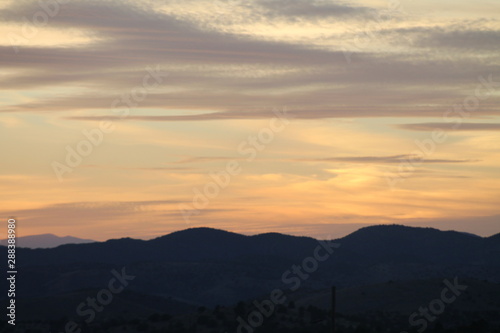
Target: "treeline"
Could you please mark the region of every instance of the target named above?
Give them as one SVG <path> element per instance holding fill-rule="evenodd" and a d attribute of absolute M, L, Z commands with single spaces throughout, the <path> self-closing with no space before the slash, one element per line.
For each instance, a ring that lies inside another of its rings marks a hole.
<path fill-rule="evenodd" d="M 218 333 L 222 332 L 235 333 L 330 333 L 330 312 L 311 305 L 307 306 L 296 306 L 294 302 L 276 306 L 272 314 L 264 319 L 261 324 L 255 327 L 248 326 L 243 329 L 240 318 L 246 318 L 255 309 L 253 304 L 240 302 L 233 307 L 222 307 L 218 306 L 212 309 L 201 307 L 195 313 L 173 316 L 167 313 L 155 313 L 143 318 L 134 318 L 133 314 L 126 314 L 111 318 L 106 318 L 104 311 L 99 319 L 89 325 L 84 322 L 78 323 L 78 328 L 67 333 L 132 333 L 138 332 L 151 333 Z M 408 318 L 398 314 L 386 312 L 374 312 L 365 314 L 349 315 L 337 314 L 336 319 L 336 333 L 399 333 L 403 331 L 410 333 L 418 333 L 417 328 L 408 326 Z M 453 325 L 453 318 L 448 318 L 448 322 L 444 323 L 438 320 L 429 324 L 425 331 L 427 333 L 500 333 L 500 325 L 489 320 L 476 319 L 464 324 L 464 314 L 454 313 L 459 324 Z M 65 327 L 70 318 L 62 318 L 56 321 L 38 321 L 24 322 L 20 320 L 14 329 L 4 321 L 0 321 L 0 332 L 47 333 L 66 333 Z"/>

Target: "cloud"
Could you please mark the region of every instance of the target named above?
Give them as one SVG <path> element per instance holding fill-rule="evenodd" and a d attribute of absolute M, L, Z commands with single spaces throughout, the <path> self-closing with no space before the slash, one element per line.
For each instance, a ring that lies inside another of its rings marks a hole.
<path fill-rule="evenodd" d="M 296 108 L 287 112 L 289 118 L 296 119 L 305 119 L 352 118 L 375 117 L 441 117 L 444 109 L 436 107 L 410 107 L 390 108 L 384 105 L 371 107 L 363 106 L 322 106 L 312 106 L 307 109 L 300 109 Z M 272 111 L 256 109 L 251 111 L 243 110 L 201 113 L 203 114 L 185 115 L 159 116 L 153 115 L 134 115 L 125 117 L 115 116 L 68 116 L 63 118 L 70 120 L 91 121 L 99 121 L 103 120 L 114 121 L 135 121 L 158 122 L 175 122 L 198 121 L 213 121 L 251 119 L 267 119 L 277 117 Z M 485 108 L 481 111 L 481 115 L 497 115 L 497 110 L 494 108 Z M 277 103 L 270 105 L 280 105 Z"/>
<path fill-rule="evenodd" d="M 414 161 L 421 161 L 425 163 L 463 163 L 476 162 L 476 160 L 468 160 L 464 159 L 460 160 L 448 159 L 433 159 L 425 158 L 421 156 L 413 155 L 391 155 L 389 156 L 361 156 L 339 157 L 318 158 L 314 159 L 298 159 L 298 161 L 315 162 L 335 162 L 337 163 L 342 162 L 349 163 L 372 164 L 398 164 L 409 160 Z"/>
<path fill-rule="evenodd" d="M 386 121 L 409 130 L 429 130 L 444 113 L 473 93 L 480 77 L 499 72 L 497 20 L 466 22 L 458 26 L 450 14 L 395 16 L 380 23 L 369 18 L 378 8 L 369 8 L 374 2 L 351 3 L 315 0 L 271 0 L 193 1 L 71 0 L 39 31 L 66 40 L 75 35 L 81 44 L 60 42 L 57 38 L 45 44 L 43 38 L 33 37 L 15 53 L 10 44 L 0 44 L 0 92 L 2 96 L 0 112 L 22 113 L 23 127 L 5 127 L 3 133 L 11 156 L 33 155 L 35 163 L 16 163 L 12 157 L 3 170 L 46 175 L 40 180 L 25 176 L 7 177 L 9 201 L 30 230 L 62 229 L 74 230 L 75 226 L 86 225 L 86 237 L 93 238 L 97 229 L 102 234 L 164 233 L 166 224 L 170 230 L 185 227 L 175 199 L 181 197 L 192 203 L 192 187 L 201 185 L 208 173 L 209 162 L 227 160 L 226 138 L 255 124 L 239 120 L 268 119 L 276 116 L 270 110 L 285 107 L 297 122 L 234 185 L 226 196 L 214 201 L 205 223 L 262 227 L 265 220 L 268 228 L 286 227 L 292 221 L 322 220 L 322 213 L 332 214 L 332 199 L 341 199 L 336 189 L 352 189 L 356 199 L 346 198 L 333 208 L 338 217 L 348 211 L 373 210 L 374 214 L 392 216 L 437 216 L 495 210 L 495 156 L 478 155 L 469 139 L 458 146 L 448 145 L 435 158 L 426 160 L 428 169 L 415 170 L 414 177 L 433 178 L 409 182 L 397 193 L 372 192 L 381 181 L 381 169 L 397 169 L 400 163 L 417 156 L 398 154 L 416 133 L 395 131 L 375 117 L 391 117 Z M 137 122 L 121 124 L 124 128 L 80 166 L 88 169 L 55 188 L 50 160 L 63 158 L 67 144 L 74 148 L 85 124 L 61 120 L 82 121 L 111 120 Z M 158 67 L 168 74 L 160 86 L 134 107 L 127 118 L 113 117 L 112 102 L 141 85 L 147 66 Z M 41 9 L 38 1 L 11 1 L 0 9 L 0 22 L 7 32 L 21 34 L 26 19 Z M 43 202 L 20 200 L 23 181 L 44 202 L 80 201 L 97 196 L 113 202 L 93 203 L 69 203 L 25 210 Z M 498 115 L 499 96 L 492 92 L 473 116 Z M 458 130 L 497 130 L 497 124 L 464 124 Z M 487 158 L 492 168 L 474 167 L 472 158 Z M 112 179 L 97 169 L 127 170 Z M 211 10 L 224 5 L 230 14 L 234 6 L 235 15 L 223 15 Z M 141 164 L 140 156 L 155 156 L 154 165 Z M 351 223 L 377 223 L 377 219 L 365 220 L 360 217 L 345 221 Z M 244 214 L 216 214 L 240 206 Z M 350 118 L 353 122 L 305 120 Z M 171 201 L 125 201 L 172 197 Z M 444 50 L 450 61 L 435 61 Z M 109 165 L 110 158 L 120 162 L 120 166 Z M 345 51 L 354 51 L 348 64 Z M 244 193 L 257 199 L 238 199 Z M 483 140 L 493 147 L 494 137 Z M 135 145 L 123 147 L 122 139 Z M 232 124 L 214 122 L 233 119 Z M 308 198 L 323 198 L 311 204 Z M 427 3 L 418 9 L 433 8 Z M 402 124 L 414 120 L 422 124 Z"/>
<path fill-rule="evenodd" d="M 500 130 L 500 124 L 496 123 L 416 123 L 412 124 L 399 124 L 394 127 L 408 130 L 417 131 L 430 131 L 441 130 L 464 131 L 496 131 Z"/>
<path fill-rule="evenodd" d="M 432 61 L 409 52 L 354 52 L 355 62 L 348 64 L 340 44 L 334 47 L 321 47 L 303 41 L 280 39 L 265 39 L 258 35 L 230 33 L 201 26 L 193 20 L 158 11 L 155 7 L 128 1 L 72 1 L 62 6 L 58 14 L 50 19 L 49 26 L 54 29 L 77 29 L 92 37 L 91 43 L 69 47 L 44 47 L 26 46 L 17 54 L 8 46 L 0 46 L 1 67 L 16 71 L 0 78 L 0 85 L 5 90 L 34 89 L 42 87 L 82 88 L 74 93 L 59 94 L 56 98 L 33 98 L 27 101 L 0 106 L 0 112 L 44 112 L 104 109 L 109 110 L 111 103 L 119 96 L 141 83 L 147 66 L 164 66 L 168 76 L 159 88 L 140 103 L 140 107 L 164 110 L 199 110 L 200 114 L 149 116 L 145 114 L 131 116 L 126 120 L 147 121 L 195 121 L 268 118 L 270 113 L 249 110 L 258 107 L 295 106 L 294 115 L 299 119 L 320 119 L 346 117 L 416 117 L 441 116 L 444 109 L 466 96 L 461 93 L 481 74 L 498 71 L 498 64 L 474 59 L 461 59 L 452 64 Z M 288 0 L 269 1 L 263 0 L 257 3 L 241 3 L 251 9 L 255 6 L 276 15 L 311 17 L 355 15 L 371 12 L 370 8 L 324 1 Z M 7 22 L 22 25 L 24 17 L 31 17 L 39 8 L 37 2 L 15 2 L 0 11 L 0 17 Z M 423 28 L 387 29 L 400 34 L 410 31 L 416 36 L 438 34 L 438 30 L 427 30 Z M 500 99 L 492 96 L 489 105 L 483 105 L 477 115 L 491 115 L 497 113 L 496 105 Z M 70 118 L 76 120 L 119 119 L 104 115 L 86 115 Z"/>
<path fill-rule="evenodd" d="M 433 31 L 426 31 L 420 34 L 414 44 L 421 47 L 438 48 L 447 48 L 459 50 L 469 50 L 475 53 L 479 50 L 486 51 L 496 51 L 500 49 L 500 30 L 446 30 L 441 29 Z"/>
<path fill-rule="evenodd" d="M 85 74 L 86 69 L 112 68 L 124 65 L 138 65 L 164 62 L 171 63 L 217 63 L 221 64 L 236 63 L 292 63 L 311 61 L 330 62 L 344 62 L 344 54 L 320 50 L 315 50 L 299 45 L 276 41 L 263 41 L 220 32 L 202 29 L 192 22 L 182 21 L 173 16 L 136 6 L 129 2 L 94 2 L 74 1 L 62 6 L 59 14 L 51 18 L 50 27 L 61 29 L 84 29 L 95 38 L 93 44 L 72 48 L 50 47 L 23 47 L 19 54 L 15 54 L 11 47 L 0 47 L 0 54 L 3 59 L 2 66 L 12 68 L 19 67 L 26 68 L 69 69 Z M 0 11 L 0 17 L 9 22 L 21 23 L 23 17 L 29 17 L 39 9 L 36 2 L 25 2 Z"/>
<path fill-rule="evenodd" d="M 255 2 L 265 9 L 267 15 L 272 16 L 298 17 L 313 18 L 322 18 L 333 17 L 338 18 L 366 16 L 366 15 L 375 13 L 374 9 L 366 7 L 355 6 L 341 3 L 335 3 L 330 1 L 310 0 L 262 0 Z"/>
<path fill-rule="evenodd" d="M 295 75 L 277 75 L 261 80 L 223 78 L 199 75 L 199 69 L 171 78 L 176 85 L 197 84 L 198 80 L 215 82 L 230 89 L 236 83 L 240 88 L 246 86 L 256 89 L 260 86 L 277 87 L 293 84 L 297 86 L 308 84 L 356 84 L 379 83 L 381 79 L 387 82 L 410 82 L 418 84 L 444 82 L 464 82 L 474 76 L 478 69 L 493 70 L 494 66 L 474 61 L 460 63 L 459 69 L 448 64 L 437 64 L 405 54 L 385 54 L 382 58 L 376 53 L 354 51 L 352 55 L 356 57 L 356 64 L 349 65 L 349 71 L 345 71 L 346 63 L 344 49 L 339 46 L 335 49 L 315 46 L 300 41 L 264 40 L 258 36 L 240 35 L 200 27 L 194 22 L 156 11 L 151 7 L 135 5 L 131 2 L 104 1 L 73 1 L 62 6 L 59 14 L 50 19 L 49 26 L 54 29 L 80 29 L 93 38 L 92 43 L 70 47 L 44 47 L 24 46 L 17 55 L 10 46 L 0 46 L 1 67 L 12 69 L 23 69 L 23 73 L 7 77 L 2 83 L 11 88 L 32 87 L 70 83 L 107 85 L 113 87 L 135 80 L 137 72 L 143 73 L 145 66 L 158 64 L 181 65 L 252 65 L 281 66 L 295 69 Z M 365 12 L 367 8 L 327 2 L 281 0 L 277 1 L 264 1 L 259 5 L 310 15 L 327 15 L 339 13 Z M 20 2 L 0 11 L 0 17 L 7 22 L 23 24 L 22 17 L 29 17 L 39 9 L 37 2 Z M 104 70 L 108 75 L 102 75 Z"/>
<path fill-rule="evenodd" d="M 24 220 L 29 220 L 38 222 L 42 221 L 47 225 L 68 224 L 70 220 L 76 219 L 90 223 L 99 220 L 101 221 L 110 218 L 116 219 L 122 217 L 128 217 L 134 215 L 139 215 L 148 210 L 154 206 L 159 206 L 163 207 L 175 205 L 175 209 L 179 203 L 184 203 L 184 201 L 172 200 L 147 200 L 143 201 L 114 201 L 92 202 L 74 202 L 53 204 L 31 209 L 20 209 L 13 212 L 2 211 L 8 216 L 15 216 Z"/>
<path fill-rule="evenodd" d="M 184 201 L 170 200 L 148 200 L 144 201 L 88 202 L 74 202 L 53 204 L 31 209 L 19 209 L 14 212 L 2 211 L 8 216 L 16 216 L 17 218 L 36 223 L 37 224 L 43 221 L 44 225 L 50 226 L 55 225 L 68 225 L 72 221 L 79 221 L 91 224 L 108 219 L 117 219 L 139 215 L 139 216 L 155 206 L 162 206 L 162 207 L 175 205 L 175 210 L 177 204 L 182 203 Z"/>
<path fill-rule="evenodd" d="M 277 76 L 273 78 L 256 80 L 252 79 L 231 80 L 205 77 L 201 74 L 198 80 L 193 76 L 189 76 L 193 81 L 169 74 L 160 87 L 148 93 L 147 98 L 139 103 L 141 108 L 170 109 L 183 109 L 212 111 L 210 116 L 206 113 L 200 117 L 217 118 L 233 117 L 236 115 L 212 113 L 214 109 L 242 113 L 242 118 L 251 117 L 272 106 L 282 106 L 293 105 L 297 113 L 310 112 L 299 117 L 314 116 L 314 112 L 318 114 L 327 112 L 333 117 L 337 113 L 347 117 L 368 116 L 442 116 L 443 104 L 447 109 L 451 103 L 449 99 L 460 100 L 465 97 L 454 91 L 418 91 L 406 90 L 402 91 L 396 87 L 379 88 L 367 86 L 354 88 L 355 80 L 346 86 L 331 88 L 306 89 L 296 92 L 273 92 L 273 89 L 298 88 L 314 84 L 314 77 L 286 76 Z M 112 80 L 107 84 L 101 83 L 106 90 L 98 92 L 91 91 L 54 98 L 41 98 L 23 103 L 0 107 L 0 112 L 33 112 L 33 110 L 53 112 L 77 110 L 110 109 L 111 103 L 122 95 L 130 92 L 132 87 L 141 83 L 144 73 L 137 73 L 135 77 L 128 77 L 116 85 Z M 493 105 L 485 104 L 478 113 L 489 114 L 498 112 L 494 107 L 495 97 L 489 97 Z M 201 116 L 189 114 L 187 118 L 169 119 L 163 120 L 195 120 Z M 327 84 L 328 78 L 318 74 L 317 83 Z M 161 89 L 175 89 L 181 91 L 173 92 L 161 92 Z M 421 105 L 423 100 L 433 105 Z M 118 80 L 123 77 L 119 75 L 114 79 Z M 360 99 L 360 93 L 366 98 Z M 116 91 L 111 90 L 114 86 Z"/>
<path fill-rule="evenodd" d="M 146 200 L 142 201 L 113 201 L 91 202 L 71 202 L 47 205 L 30 209 L 18 209 L 14 211 L 0 211 L 5 216 L 12 216 L 23 222 L 24 228 L 32 234 L 39 234 L 50 230 L 57 234 L 66 234 L 90 238 L 98 240 L 135 235 L 142 235 L 148 230 L 160 229 L 159 234 L 163 234 L 167 231 L 173 231 L 185 228 L 187 224 L 183 222 L 181 213 L 178 208 L 178 204 L 189 202 L 174 200 Z M 173 218 L 166 223 L 169 212 Z"/>
<path fill-rule="evenodd" d="M 500 48 L 500 30 L 493 28 L 496 25 L 486 22 L 486 27 L 482 27 L 476 22 L 464 22 L 459 25 L 453 23 L 444 25 L 434 26 L 416 26 L 403 28 L 387 29 L 383 29 L 378 32 L 379 36 L 387 38 L 391 44 L 396 45 L 407 44 L 417 50 L 420 48 L 426 48 L 430 50 L 431 55 L 436 53 L 440 50 L 444 50 L 448 49 L 450 53 L 450 57 L 460 55 L 452 52 L 458 51 L 465 52 L 470 52 L 475 54 L 482 53 L 486 51 L 493 52 Z"/>
<path fill-rule="evenodd" d="M 171 200 L 147 200 L 145 201 L 120 201 L 112 202 L 114 201 L 104 202 L 79 202 L 61 203 L 48 206 L 41 209 L 66 210 L 70 210 L 81 211 L 85 210 L 92 209 L 103 211 L 120 211 L 127 212 L 141 210 L 141 208 L 148 206 L 165 205 L 171 205 L 180 203 L 183 201 Z M 28 211 L 37 211 L 35 209 Z M 21 210 L 20 213 L 24 213 Z"/>
<path fill-rule="evenodd" d="M 92 165 L 83 165 L 80 167 L 84 168 L 95 169 L 104 169 L 123 170 L 127 170 L 148 171 L 192 171 L 197 170 L 193 168 L 181 167 L 132 167 L 114 166 Z"/>
<path fill-rule="evenodd" d="M 197 156 L 193 157 L 188 157 L 173 163 L 179 164 L 194 163 L 208 162 L 217 161 L 233 160 L 235 159 L 234 157 L 216 156 Z"/>

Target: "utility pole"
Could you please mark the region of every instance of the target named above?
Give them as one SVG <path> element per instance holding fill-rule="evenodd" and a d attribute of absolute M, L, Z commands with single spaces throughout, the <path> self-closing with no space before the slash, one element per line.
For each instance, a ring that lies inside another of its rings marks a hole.
<path fill-rule="evenodd" d="M 331 333 L 335 333 L 336 332 L 335 325 L 335 321 L 336 303 L 336 287 L 334 286 L 332 286 L 331 291 Z"/>

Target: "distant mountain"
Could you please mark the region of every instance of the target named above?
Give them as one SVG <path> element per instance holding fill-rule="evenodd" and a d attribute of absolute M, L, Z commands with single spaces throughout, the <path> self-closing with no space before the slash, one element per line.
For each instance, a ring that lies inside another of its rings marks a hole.
<path fill-rule="evenodd" d="M 279 234 L 264 234 L 252 236 L 247 236 L 220 230 L 208 228 L 194 228 L 173 233 L 147 241 L 128 238 L 117 239 L 87 244 L 67 244 L 56 248 L 18 251 L 18 256 L 23 257 L 18 265 L 59 264 L 91 262 L 123 264 L 142 261 L 167 262 L 217 260 L 228 260 L 246 257 L 272 257 L 301 259 L 306 252 L 311 250 L 318 244 L 316 239 L 305 237 L 298 237 Z"/>
<path fill-rule="evenodd" d="M 338 241 L 355 252 L 363 255 L 364 259 L 372 263 L 389 262 L 395 263 L 436 264 L 444 265 L 474 263 L 479 264 L 498 263 L 499 256 L 491 255 L 486 249 L 492 250 L 497 249 L 494 242 L 488 244 L 485 238 L 474 235 L 453 231 L 442 231 L 431 228 L 408 227 L 399 225 L 382 225 L 362 228 Z M 500 245 L 500 241 L 495 244 Z"/>
<path fill-rule="evenodd" d="M 493 235 L 487 238 L 490 239 L 492 241 L 499 241 L 500 243 L 500 233 L 496 233 L 498 234 Z"/>
<path fill-rule="evenodd" d="M 41 235 L 24 236 L 16 238 L 16 244 L 18 247 L 33 248 L 31 249 L 40 248 L 53 248 L 61 245 L 68 244 L 80 244 L 96 242 L 94 240 L 82 239 L 70 236 L 60 237 L 53 234 L 39 234 Z M 7 246 L 7 239 L 2 239 L 4 240 L 0 240 L 0 245 Z"/>
<path fill-rule="evenodd" d="M 355 287 L 392 281 L 409 281 L 418 279 L 449 278 L 456 276 L 500 283 L 500 236 L 484 238 L 458 232 L 393 225 L 383 225 L 363 228 L 345 237 L 333 241 L 341 246 L 323 260 L 314 263 L 313 256 L 327 254 L 318 240 L 307 237 L 298 237 L 274 233 L 249 236 L 208 228 L 195 228 L 176 232 L 148 241 L 125 238 L 87 244 L 70 244 L 48 249 L 18 249 L 16 264 L 23 273 L 18 276 L 19 297 L 39 297 L 43 298 L 66 294 L 79 290 L 103 288 L 109 282 L 111 269 L 124 269 L 136 277 L 127 290 L 153 296 L 166 297 L 197 306 L 231 305 L 240 300 L 249 299 L 265 295 L 275 288 L 289 290 L 298 280 L 300 288 L 311 289 L 329 288 L 333 283 L 340 288 Z M 308 264 L 306 278 L 299 279 L 294 267 L 300 267 L 304 274 Z"/>

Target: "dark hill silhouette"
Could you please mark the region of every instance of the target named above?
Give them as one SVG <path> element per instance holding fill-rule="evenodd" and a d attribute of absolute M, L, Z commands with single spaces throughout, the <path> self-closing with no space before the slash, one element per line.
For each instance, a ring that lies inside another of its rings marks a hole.
<path fill-rule="evenodd" d="M 113 300 L 106 309 L 106 318 L 121 317 L 124 313 L 130 316 L 146 316 L 159 312 L 163 313 L 176 314 L 189 312 L 197 310 L 195 306 L 186 304 L 172 299 L 168 299 L 161 297 L 137 293 L 126 290 L 124 292 L 116 295 Z M 18 305 L 18 310 L 22 313 L 30 314 L 30 320 L 56 320 L 62 317 L 72 318 L 76 318 L 75 313 L 76 306 L 83 301 L 90 295 L 95 295 L 101 290 L 97 289 L 85 289 L 53 296 L 43 297 L 38 297 L 21 299 Z M 51 305 L 49 308 L 47 304 Z"/>
<path fill-rule="evenodd" d="M 71 244 L 90 243 L 95 242 L 94 240 L 84 239 L 68 236 L 61 237 L 53 234 L 39 234 L 41 235 L 22 236 L 16 238 L 16 242 L 17 246 L 21 247 L 34 248 L 51 248 L 59 246 L 65 244 Z M 7 246 L 7 239 L 2 239 L 4 240 L 0 240 L 0 245 Z"/>
<path fill-rule="evenodd" d="M 128 238 L 116 239 L 98 243 L 64 245 L 50 249 L 18 249 L 16 262 L 23 273 L 19 275 L 19 297 L 48 297 L 88 288 L 100 288 L 110 280 L 110 270 L 124 267 L 137 277 L 129 287 L 131 291 L 154 296 L 169 297 L 198 305 L 232 304 L 242 299 L 249 299 L 267 294 L 274 288 L 290 289 L 290 284 L 282 279 L 282 275 L 294 265 L 301 265 L 304 259 L 313 256 L 315 248 L 319 246 L 318 240 L 307 237 L 298 237 L 274 233 L 248 236 L 210 228 L 194 228 L 176 232 L 147 241 Z M 418 228 L 393 225 L 384 225 L 364 228 L 335 241 L 341 246 L 302 282 L 301 287 L 313 289 L 326 288 L 334 284 L 340 287 L 352 287 L 385 282 L 390 280 L 399 281 L 457 276 L 500 282 L 500 239 L 498 235 L 487 238 L 451 231 L 441 231 L 430 228 Z"/>
<path fill-rule="evenodd" d="M 344 246 L 357 253 L 362 254 L 372 262 L 402 262 L 446 264 L 457 264 L 467 262 L 483 262 L 489 259 L 483 257 L 483 246 L 487 243 L 483 238 L 454 231 L 442 231 L 431 228 L 408 227 L 399 225 L 383 225 L 381 226 L 372 226 L 363 228 L 339 240 Z"/>
<path fill-rule="evenodd" d="M 247 236 L 210 228 L 194 228 L 173 233 L 147 241 L 125 238 L 86 244 L 69 244 L 50 249 L 18 249 L 19 267 L 41 264 L 83 263 L 88 262 L 122 264 L 145 261 L 180 261 L 225 260 L 253 256 L 272 256 L 290 259 L 299 259 L 308 256 L 317 244 L 317 240 L 307 237 L 298 237 L 274 233 Z M 338 260 L 358 261 L 369 263 L 392 262 L 450 264 L 473 262 L 478 263 L 496 263 L 498 258 L 489 255 L 498 251 L 500 244 L 500 234 L 488 238 L 484 238 L 453 231 L 441 231 L 430 228 L 419 228 L 394 225 L 383 225 L 363 228 L 347 236 L 335 241 L 342 245 L 338 251 L 342 256 L 336 256 Z"/>
<path fill-rule="evenodd" d="M 315 247 L 318 241 L 308 237 L 296 237 L 276 233 L 251 236 L 246 236 L 221 230 L 206 228 L 194 228 L 173 233 L 147 241 L 127 238 L 109 240 L 104 242 L 85 244 L 69 244 L 50 249 L 18 249 L 19 266 L 78 263 L 85 263 L 89 262 L 123 264 L 144 261 L 175 261 L 227 260 L 245 256 L 268 256 L 283 257 L 291 259 L 299 258 Z"/>
<path fill-rule="evenodd" d="M 491 236 L 486 239 L 488 239 L 495 242 L 495 241 L 500 243 L 500 233 L 498 233 L 496 234 Z"/>

